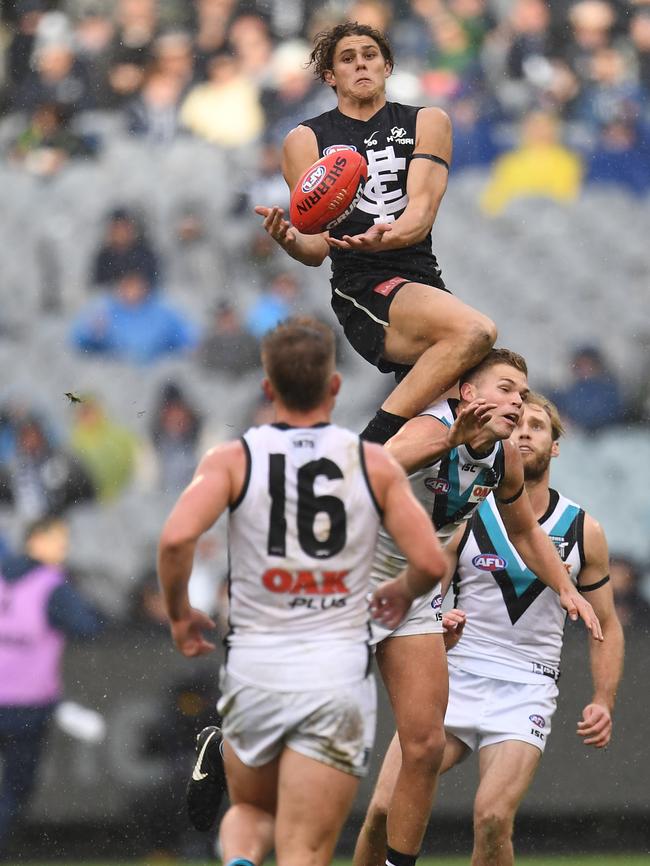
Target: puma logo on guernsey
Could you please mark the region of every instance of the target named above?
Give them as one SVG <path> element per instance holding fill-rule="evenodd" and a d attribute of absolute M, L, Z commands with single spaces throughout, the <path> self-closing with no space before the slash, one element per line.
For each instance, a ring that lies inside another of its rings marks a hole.
<path fill-rule="evenodd" d="M 325 571 L 321 573 L 304 570 L 293 572 L 278 568 L 274 568 L 266 571 L 262 577 L 262 583 L 266 589 L 276 594 L 313 595 L 323 595 L 348 594 L 350 590 L 344 582 L 349 570 L 337 571 Z"/>

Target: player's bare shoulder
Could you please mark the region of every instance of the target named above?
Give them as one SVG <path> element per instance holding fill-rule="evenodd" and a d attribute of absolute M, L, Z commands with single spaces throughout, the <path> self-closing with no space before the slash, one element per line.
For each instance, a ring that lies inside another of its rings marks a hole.
<path fill-rule="evenodd" d="M 407 484 L 407 478 L 404 471 L 397 461 L 384 446 L 374 443 L 364 441 L 362 445 L 368 478 L 377 501 L 382 505 L 389 487 L 392 483 L 403 481 Z"/>
<path fill-rule="evenodd" d="M 287 171 L 289 171 L 289 177 L 296 175 L 295 180 L 309 166 L 319 159 L 318 145 L 315 133 L 311 128 L 303 125 L 298 125 L 291 130 L 285 138 L 283 146 L 283 172 L 288 179 Z"/>
<path fill-rule="evenodd" d="M 604 530 L 601 524 L 593 517 L 585 511 L 583 536 L 585 559 L 587 564 L 602 564 L 607 571 L 609 557 L 608 550 L 608 546 Z"/>
<path fill-rule="evenodd" d="M 249 453 L 242 440 L 238 439 L 217 444 L 206 451 L 198 465 L 195 475 L 195 480 L 202 480 L 208 482 L 222 483 L 227 476 L 232 497 L 236 497 L 241 489 L 249 469 Z"/>
<path fill-rule="evenodd" d="M 431 141 L 446 143 L 451 147 L 452 133 L 452 126 L 450 118 L 446 111 L 440 108 L 433 106 L 423 108 L 418 112 L 416 126 L 416 142 L 415 147 L 416 151 Z"/>

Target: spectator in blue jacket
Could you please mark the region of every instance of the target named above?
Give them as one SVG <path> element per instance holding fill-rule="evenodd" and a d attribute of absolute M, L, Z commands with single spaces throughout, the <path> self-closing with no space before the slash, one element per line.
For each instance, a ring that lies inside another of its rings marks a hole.
<path fill-rule="evenodd" d="M 0 571 L 0 752 L 4 766 L 0 788 L 0 859 L 4 855 L 16 822 L 25 811 L 34 788 L 49 721 L 62 695 L 62 660 L 66 638 L 87 639 L 95 638 L 103 628 L 101 617 L 66 580 L 64 563 L 67 556 L 69 539 L 67 525 L 60 517 L 48 516 L 32 523 L 26 533 L 22 553 L 5 558 Z"/>
<path fill-rule="evenodd" d="M 146 275 L 136 270 L 130 270 L 118 280 L 114 293 L 105 293 L 83 310 L 73 325 L 70 342 L 78 349 L 84 352 L 104 355 L 137 364 L 146 364 L 154 362 L 166 355 L 181 354 L 194 348 L 198 341 L 198 330 L 185 315 L 170 305 L 157 293 L 152 291 Z"/>
<path fill-rule="evenodd" d="M 599 349 L 592 346 L 584 346 L 574 352 L 571 363 L 571 368 L 573 379 L 565 388 L 552 392 L 551 398 L 558 408 L 564 420 L 587 433 L 594 433 L 601 429 L 624 421 L 626 417 L 626 410 L 620 384 L 609 369 Z"/>

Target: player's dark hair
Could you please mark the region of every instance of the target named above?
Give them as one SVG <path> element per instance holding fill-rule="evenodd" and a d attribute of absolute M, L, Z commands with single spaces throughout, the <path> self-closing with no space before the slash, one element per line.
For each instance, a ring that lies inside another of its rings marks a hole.
<path fill-rule="evenodd" d="M 564 434 L 565 430 L 558 410 L 555 404 L 550 400 L 540 393 L 531 391 L 526 395 L 525 403 L 529 405 L 534 405 L 543 409 L 549 417 L 551 424 L 551 429 L 553 441 L 556 441 Z"/>
<path fill-rule="evenodd" d="M 317 407 L 325 399 L 330 375 L 335 367 L 335 343 L 333 331 L 326 325 L 313 317 L 294 317 L 283 322 L 263 337 L 261 349 L 262 360 L 267 376 L 283 404 L 291 410 L 308 411 Z"/>
<path fill-rule="evenodd" d="M 473 380 L 479 375 L 494 366 L 500 364 L 504 364 L 514 368 L 528 376 L 528 369 L 525 359 L 519 354 L 511 350 L 504 348 L 492 348 L 480 362 L 461 375 L 459 382 L 461 386 L 465 383 Z"/>
<path fill-rule="evenodd" d="M 376 42 L 383 57 L 392 70 L 394 66 L 394 60 L 391 47 L 386 37 L 378 30 L 367 25 L 351 21 L 347 21 L 317 34 L 314 40 L 314 46 L 309 59 L 309 66 L 313 66 L 315 76 L 325 82 L 325 72 L 332 70 L 336 47 L 343 38 L 350 36 L 367 36 Z"/>

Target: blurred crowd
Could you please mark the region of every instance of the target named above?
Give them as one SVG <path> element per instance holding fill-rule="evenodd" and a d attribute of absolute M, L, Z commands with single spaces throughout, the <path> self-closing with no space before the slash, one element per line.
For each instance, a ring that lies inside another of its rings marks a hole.
<path fill-rule="evenodd" d="M 23 126 L 5 156 L 41 175 L 58 171 L 68 159 L 91 158 L 101 150 L 102 140 L 88 125 L 81 131 L 74 119 L 85 110 L 107 111 L 119 116 L 123 129 L 154 144 L 165 144 L 182 135 L 192 135 L 228 149 L 263 143 L 259 172 L 262 184 L 277 170 L 278 147 L 287 131 L 303 119 L 331 107 L 331 97 L 306 68 L 312 37 L 346 16 L 388 32 L 398 61 L 390 86 L 390 98 L 414 104 L 436 104 L 450 112 L 455 128 L 454 168 L 494 165 L 494 177 L 482 200 L 486 213 L 497 214 L 516 195 L 549 195 L 563 202 L 575 197 L 585 182 L 622 184 L 635 195 L 644 195 L 650 186 L 650 4 L 644 0 L 406 0 L 332 0 L 323 4 L 307 0 L 119 0 L 10 0 L 5 4 L 0 38 L 1 114 L 22 113 Z"/>

